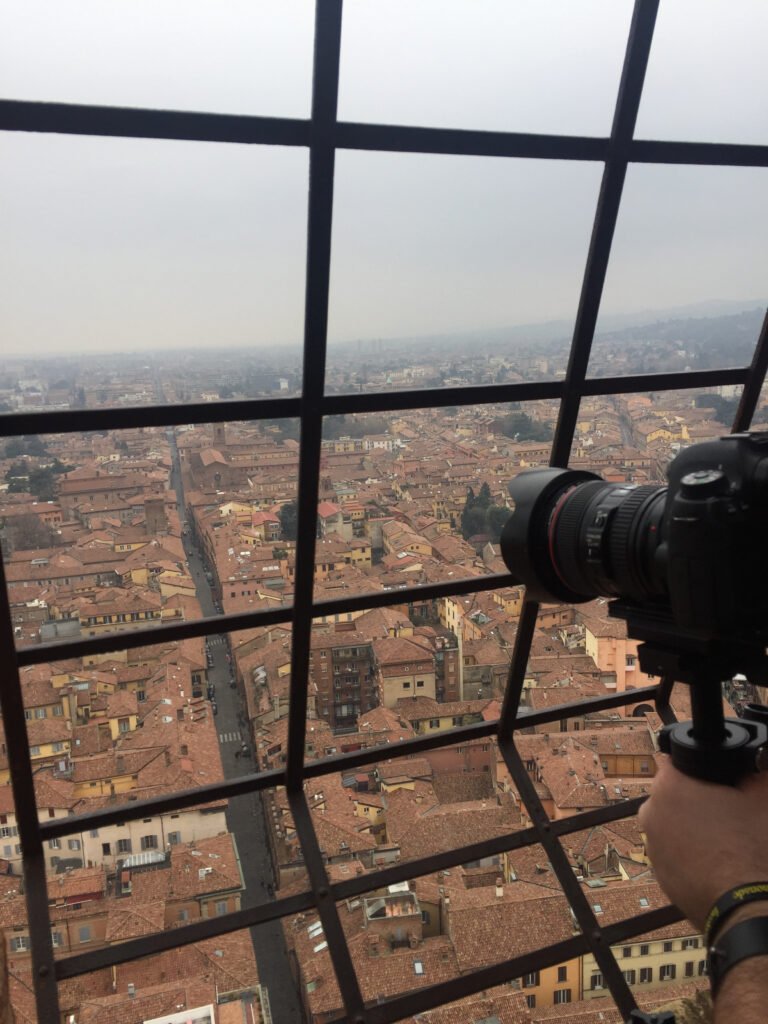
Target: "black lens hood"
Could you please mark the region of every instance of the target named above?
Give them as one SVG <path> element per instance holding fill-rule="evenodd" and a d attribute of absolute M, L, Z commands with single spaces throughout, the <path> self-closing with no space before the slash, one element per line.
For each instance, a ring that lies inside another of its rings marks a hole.
<path fill-rule="evenodd" d="M 565 602 L 576 603 L 591 599 L 593 595 L 578 594 L 567 587 L 560 578 L 551 557 L 549 537 L 550 522 L 561 497 L 578 484 L 602 479 L 595 474 L 585 471 L 554 468 L 527 470 L 512 479 L 508 488 L 515 507 L 502 532 L 500 540 L 501 554 L 508 569 L 518 582 L 526 586 L 526 597 L 537 601 L 560 603 Z"/>

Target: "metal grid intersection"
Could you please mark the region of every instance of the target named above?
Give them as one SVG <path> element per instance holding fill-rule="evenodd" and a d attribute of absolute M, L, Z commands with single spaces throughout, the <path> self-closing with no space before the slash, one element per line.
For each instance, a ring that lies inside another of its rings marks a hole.
<path fill-rule="evenodd" d="M 747 429 L 756 406 L 768 359 L 767 317 L 750 368 L 588 379 L 586 373 L 627 167 L 630 162 L 767 167 L 768 147 L 636 140 L 633 136 L 659 0 L 636 0 L 610 137 L 594 138 L 339 123 L 336 116 L 342 13 L 342 0 L 318 0 L 316 7 L 312 112 L 308 120 L 0 101 L 0 130 L 295 146 L 309 149 L 309 194 L 303 384 L 300 398 L 6 415 L 0 420 L 4 436 L 287 417 L 300 417 L 299 516 L 294 604 L 291 608 L 203 619 L 195 622 L 73 642 L 48 643 L 16 652 L 4 568 L 0 564 L 0 641 L 7 660 L 0 695 L 21 842 L 38 1014 L 44 1024 L 59 1024 L 57 981 L 314 908 L 321 916 L 344 1005 L 346 1022 L 385 1024 L 511 980 L 582 953 L 592 952 L 624 1017 L 636 1004 L 609 946 L 681 919 L 681 913 L 671 906 L 601 928 L 570 868 L 559 837 L 637 812 L 637 799 L 553 822 L 547 817 L 514 744 L 514 728 L 547 723 L 578 714 L 653 699 L 664 722 L 675 719 L 669 705 L 671 678 L 649 688 L 569 704 L 534 714 L 517 714 L 538 608 L 529 601 L 521 614 L 501 718 L 387 746 L 386 757 L 405 756 L 462 740 L 494 736 L 533 823 L 528 829 L 399 865 L 330 885 L 303 790 L 304 780 L 377 762 L 383 750 L 375 748 L 304 763 L 309 655 L 312 617 L 420 599 L 485 591 L 512 582 L 506 575 L 314 603 L 313 575 L 322 421 L 325 415 L 559 398 L 561 403 L 550 463 L 566 465 L 582 396 L 696 388 L 725 383 L 745 385 L 734 428 Z M 603 161 L 604 167 L 565 381 L 363 395 L 324 395 L 335 152 L 344 149 L 525 158 Z M 289 621 L 293 624 L 287 765 L 283 768 L 200 788 L 49 822 L 38 822 L 19 672 L 26 665 Z M 42 843 L 67 834 L 278 786 L 285 786 L 307 868 L 309 889 L 269 904 L 54 961 Z M 455 979 L 365 1006 L 335 903 L 386 885 L 540 842 L 571 905 L 579 931 L 572 939 Z"/>

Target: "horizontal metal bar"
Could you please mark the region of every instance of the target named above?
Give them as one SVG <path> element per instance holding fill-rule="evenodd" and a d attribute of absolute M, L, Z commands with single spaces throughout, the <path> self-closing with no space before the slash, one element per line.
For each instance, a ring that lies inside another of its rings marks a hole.
<path fill-rule="evenodd" d="M 342 149 L 446 155 L 462 155 L 583 161 L 603 161 L 607 156 L 608 138 L 567 135 L 557 135 L 378 124 L 355 122 L 338 122 L 336 134 L 336 146 Z"/>
<path fill-rule="evenodd" d="M 10 100 L 0 100 L 0 130 L 91 136 L 166 139 L 171 140 L 288 146 L 309 146 L 310 126 L 309 120 L 220 113 Z"/>
<path fill-rule="evenodd" d="M 629 148 L 631 162 L 668 164 L 719 166 L 743 166 L 763 167 L 768 166 L 768 146 L 762 145 L 650 140 L 634 139 Z"/>
<path fill-rule="evenodd" d="M 293 616 L 292 606 L 286 606 L 251 612 L 201 618 L 193 621 L 153 627 L 121 633 L 116 631 L 97 637 L 90 637 L 72 641 L 57 641 L 17 649 L 17 662 L 21 667 L 120 650 L 128 650 L 146 646 L 156 646 L 181 640 L 243 630 L 259 625 L 266 626 L 290 622 Z"/>
<path fill-rule="evenodd" d="M 40 823 L 40 833 L 43 840 L 47 840 L 124 822 L 153 816 L 175 810 L 209 804 L 284 784 L 286 775 L 282 769 L 271 769 L 257 773 L 252 773 L 218 783 L 214 783 L 161 796 L 127 802 L 106 810 L 92 811 L 63 818 L 46 820 Z"/>
<path fill-rule="evenodd" d="M 289 897 L 212 918 L 204 918 L 187 925 L 147 935 L 88 952 L 56 960 L 55 971 L 58 981 L 180 947 L 262 924 L 311 909 L 315 903 L 310 890 Z"/>
<path fill-rule="evenodd" d="M 300 417 L 304 400 L 295 397 L 282 399 L 256 399 L 183 404 L 131 406 L 100 409 L 64 410 L 0 414 L 0 436 L 10 437 L 22 435 L 132 429 L 139 427 L 168 427 L 182 425 Z M 321 401 L 322 416 L 391 412 L 416 409 L 561 399 L 564 387 L 563 381 L 536 381 L 523 383 L 352 394 L 326 394 Z M 744 384 L 750 375 L 747 367 L 709 370 L 587 378 L 579 394 L 589 396 L 708 387 L 718 384 Z"/>
<path fill-rule="evenodd" d="M 58 979 L 67 978 L 241 929 L 311 909 L 315 905 L 312 891 L 307 891 L 258 907 L 194 923 L 184 927 L 58 960 L 56 970 Z M 396 865 L 329 885 L 333 900 L 340 902 L 386 886 L 457 866 L 484 856 L 521 849 L 539 842 L 536 829 L 528 828 L 523 830 Z M 552 832 L 560 836 L 629 816 L 635 812 L 642 799 L 636 799 L 552 822 Z"/>
<path fill-rule="evenodd" d="M 292 622 L 294 617 L 293 604 L 265 610 L 209 617 L 184 623 L 154 627 L 122 633 L 114 631 L 99 637 L 68 641 L 59 641 L 21 648 L 17 651 L 17 661 L 20 667 L 100 653 L 157 645 L 178 640 L 240 631 L 257 626 L 265 626 Z M 513 584 L 513 578 L 507 574 L 491 574 L 484 576 L 394 590 L 378 591 L 315 603 L 312 607 L 313 618 L 398 604 L 410 600 L 430 600 L 440 597 L 482 592 Z"/>
<path fill-rule="evenodd" d="M 76 409 L 0 414 L 0 435 L 17 436 L 36 434 L 101 431 L 109 429 L 135 429 L 139 427 L 168 427 L 191 424 L 200 424 L 300 417 L 303 401 L 299 396 L 281 399 L 263 398 L 182 404 L 158 404 L 88 409 Z"/>
<path fill-rule="evenodd" d="M 390 1024 L 518 978 L 551 965 L 565 962 L 590 951 L 587 941 L 582 934 L 532 952 L 511 960 L 472 972 L 439 984 L 410 992 L 387 1001 L 369 1005 L 366 1009 L 366 1024 Z M 681 913 L 676 908 L 669 906 L 619 922 L 600 931 L 607 945 L 617 945 L 623 940 L 640 936 L 683 919 Z M 327 1024 L 345 1024 L 344 1018 L 336 1018 Z"/>
<path fill-rule="evenodd" d="M 147 138 L 190 141 L 308 147 L 310 143 L 310 120 L 220 113 L 10 100 L 0 100 L 0 130 L 108 137 Z M 336 148 L 388 152 L 392 151 L 541 159 L 605 161 L 610 140 L 601 137 L 516 133 L 425 127 L 339 122 L 336 127 Z M 734 166 L 768 166 L 768 146 L 761 145 L 633 139 L 628 152 L 630 162 L 689 165 Z"/>
<path fill-rule="evenodd" d="M 560 381 L 532 381 L 520 383 L 484 385 L 377 392 L 361 394 L 326 394 L 323 400 L 323 415 L 378 413 L 415 409 L 494 404 L 561 398 L 564 384 Z"/>
<path fill-rule="evenodd" d="M 281 769 L 272 769 L 193 789 L 182 790 L 177 793 L 128 802 L 112 808 L 40 822 L 40 834 L 44 841 L 113 824 L 168 812 L 179 808 L 196 806 L 285 784 L 285 772 Z M 495 736 L 498 730 L 498 720 L 472 724 L 354 752 L 338 754 L 307 762 L 304 767 L 304 778 L 308 779 L 378 763 L 384 758 L 388 760 L 417 755 L 425 751 Z M 526 728 L 578 715 L 585 711 L 589 713 L 656 698 L 658 687 L 649 687 L 568 703 L 543 711 L 520 715 L 516 723 L 517 728 Z"/>
<path fill-rule="evenodd" d="M 749 368 L 731 368 L 729 369 L 673 372 L 654 374 L 644 374 L 615 377 L 586 378 L 581 388 L 581 395 L 586 396 L 638 393 L 648 391 L 663 391 L 702 388 L 726 384 L 733 385 L 745 384 L 749 375 Z"/>

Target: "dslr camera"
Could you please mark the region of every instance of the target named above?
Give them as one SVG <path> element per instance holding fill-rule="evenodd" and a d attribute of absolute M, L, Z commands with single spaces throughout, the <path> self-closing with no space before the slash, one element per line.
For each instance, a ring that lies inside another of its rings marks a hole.
<path fill-rule="evenodd" d="M 669 464 L 667 486 L 612 484 L 586 471 L 552 468 L 523 471 L 508 484 L 514 507 L 501 535 L 501 555 L 514 578 L 526 586 L 526 597 L 536 601 L 579 604 L 601 596 L 611 598 L 609 614 L 626 620 L 628 635 L 643 642 L 639 651 L 641 668 L 647 673 L 690 683 L 694 722 L 665 729 L 660 742 L 683 771 L 716 781 L 733 781 L 754 767 L 756 752 L 768 738 L 759 705 L 751 707 L 744 719 L 723 719 L 721 681 L 741 672 L 757 683 L 766 676 L 768 638 L 768 433 L 741 433 L 686 448 Z"/>

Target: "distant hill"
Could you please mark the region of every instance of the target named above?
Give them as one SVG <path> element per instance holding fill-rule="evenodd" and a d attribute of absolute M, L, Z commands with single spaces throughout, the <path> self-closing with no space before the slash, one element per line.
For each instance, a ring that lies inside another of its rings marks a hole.
<path fill-rule="evenodd" d="M 631 340 L 648 336 L 647 328 L 652 327 L 654 336 L 695 342 L 710 336 L 710 341 L 719 335 L 724 342 L 734 329 L 748 331 L 760 323 L 766 306 L 766 300 L 714 300 L 664 309 L 600 316 L 596 330 L 596 339 Z M 468 346 L 481 355 L 507 351 L 521 345 L 530 344 L 540 346 L 549 344 L 565 345 L 570 343 L 574 326 L 571 321 L 557 320 L 547 322 L 460 332 L 382 338 L 330 343 L 328 348 L 333 352 L 354 350 L 365 358 L 398 355 L 417 346 L 425 355 L 438 349 L 445 355 L 457 350 L 466 352 Z M 753 332 L 752 347 L 756 336 Z"/>

